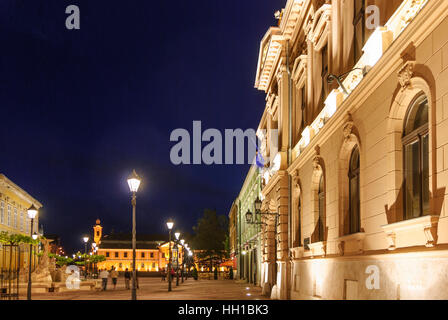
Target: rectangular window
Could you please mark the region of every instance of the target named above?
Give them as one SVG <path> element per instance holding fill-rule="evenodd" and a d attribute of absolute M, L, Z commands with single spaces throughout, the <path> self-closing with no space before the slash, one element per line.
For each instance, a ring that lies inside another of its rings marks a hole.
<path fill-rule="evenodd" d="M 17 229 L 18 225 L 18 212 L 17 208 L 14 208 L 14 228 Z"/>
<path fill-rule="evenodd" d="M 150 254 L 150 258 L 154 258 L 154 253 L 152 251 Z"/>
<path fill-rule="evenodd" d="M 128 257 L 128 253 L 126 252 L 124 252 L 124 258 L 127 258 Z"/>
<path fill-rule="evenodd" d="M 152 263 L 152 267 L 155 268 L 155 263 Z"/>
<path fill-rule="evenodd" d="M 110 253 L 108 252 L 106 252 L 106 256 L 107 258 L 110 257 Z"/>
<path fill-rule="evenodd" d="M 5 207 L 4 203 L 2 200 L 0 203 L 0 223 L 3 224 L 5 223 L 4 211 Z"/>
<path fill-rule="evenodd" d="M 24 230 L 24 220 L 25 218 L 24 213 L 25 212 L 21 211 L 20 216 L 20 231 L 23 232 Z"/>
<path fill-rule="evenodd" d="M 117 252 L 115 252 L 115 258 L 118 258 L 119 257 L 119 253 Z"/>
<path fill-rule="evenodd" d="M 145 258 L 145 253 L 143 251 L 141 254 L 141 258 Z"/>
<path fill-rule="evenodd" d="M 11 207 L 12 206 L 8 205 L 7 210 L 8 211 L 7 214 L 7 225 L 10 226 L 11 226 Z"/>

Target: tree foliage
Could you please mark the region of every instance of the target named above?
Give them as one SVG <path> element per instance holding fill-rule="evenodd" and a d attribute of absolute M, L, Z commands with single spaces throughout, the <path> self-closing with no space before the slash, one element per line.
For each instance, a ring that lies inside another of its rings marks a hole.
<path fill-rule="evenodd" d="M 225 242 L 228 231 L 228 218 L 224 215 L 218 215 L 215 210 L 205 209 L 202 217 L 198 220 L 197 225 L 193 227 L 194 235 L 192 241 L 193 248 L 201 251 L 198 256 L 200 258 L 212 257 L 219 258 L 225 256 Z"/>
<path fill-rule="evenodd" d="M 5 231 L 1 231 L 3 232 L 0 232 L 0 243 L 4 244 L 13 245 L 27 244 L 38 245 L 39 243 L 39 239 L 34 240 L 32 237 L 26 235 L 20 234 L 11 234 Z"/>

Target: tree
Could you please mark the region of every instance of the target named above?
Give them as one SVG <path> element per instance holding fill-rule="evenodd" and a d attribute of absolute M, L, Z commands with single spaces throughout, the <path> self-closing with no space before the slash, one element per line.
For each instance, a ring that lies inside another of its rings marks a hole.
<path fill-rule="evenodd" d="M 197 225 L 193 227 L 194 235 L 192 241 L 193 248 L 200 251 L 197 258 L 208 259 L 210 263 L 210 269 L 213 270 L 213 259 L 220 259 L 226 255 L 225 248 L 225 242 L 228 231 L 228 218 L 224 215 L 218 215 L 215 210 L 205 209 L 202 217 L 198 220 Z"/>

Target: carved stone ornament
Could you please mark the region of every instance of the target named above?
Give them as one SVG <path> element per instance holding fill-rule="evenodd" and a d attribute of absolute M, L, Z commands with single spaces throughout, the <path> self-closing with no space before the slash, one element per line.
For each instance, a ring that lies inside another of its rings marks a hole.
<path fill-rule="evenodd" d="M 343 130 L 344 139 L 345 141 L 349 140 L 353 132 L 354 123 L 353 121 L 349 121 L 344 125 Z"/>
<path fill-rule="evenodd" d="M 404 65 L 400 70 L 398 73 L 398 79 L 401 86 L 402 90 L 405 90 L 410 84 L 410 82 L 414 74 L 415 61 L 409 61 L 404 64 Z"/>
<path fill-rule="evenodd" d="M 313 169 L 316 170 L 320 170 L 320 157 L 321 156 L 317 155 L 313 158 Z"/>
<path fill-rule="evenodd" d="M 293 179 L 293 186 L 297 192 L 300 187 L 299 182 L 299 171 L 297 170 L 295 170 L 292 177 Z"/>

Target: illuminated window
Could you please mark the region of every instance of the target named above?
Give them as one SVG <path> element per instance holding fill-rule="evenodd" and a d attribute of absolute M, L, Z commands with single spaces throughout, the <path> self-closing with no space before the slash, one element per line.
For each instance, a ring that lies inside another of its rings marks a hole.
<path fill-rule="evenodd" d="M 154 262 L 153 264 L 152 262 L 152 266 L 154 269 L 156 264 Z"/>
<path fill-rule="evenodd" d="M 349 228 L 350 234 L 360 232 L 360 158 L 359 149 L 357 146 L 353 149 L 350 160 L 348 176 L 349 180 Z"/>
<path fill-rule="evenodd" d="M 354 30 L 354 63 L 355 65 L 363 54 L 362 50 L 366 42 L 366 31 L 365 24 L 366 26 L 365 15 L 365 0 L 354 0 L 354 18 L 353 22 Z"/>
<path fill-rule="evenodd" d="M 17 208 L 14 208 L 14 228 L 17 229 L 18 225 L 18 212 Z"/>
<path fill-rule="evenodd" d="M 7 214 L 7 225 L 10 226 L 11 226 L 11 207 L 12 206 L 8 205 L 7 210 L 8 211 Z"/>
<path fill-rule="evenodd" d="M 4 203 L 2 200 L 0 203 L 0 223 L 3 224 L 5 223 L 4 211 L 5 207 Z"/>
<path fill-rule="evenodd" d="M 141 263 L 141 268 L 144 268 L 145 266 L 145 264 L 143 263 Z"/>
<path fill-rule="evenodd" d="M 23 227 L 24 229 L 24 213 L 22 210 L 20 213 L 20 231 L 24 232 L 22 231 L 24 231 Z"/>
<path fill-rule="evenodd" d="M 414 102 L 409 110 L 404 123 L 404 134 L 402 139 L 404 155 L 404 162 L 403 166 L 404 170 L 404 219 L 411 219 L 430 214 L 429 200 L 430 196 L 429 191 L 429 138 L 428 115 L 428 100 L 426 96 L 422 95 Z"/>

